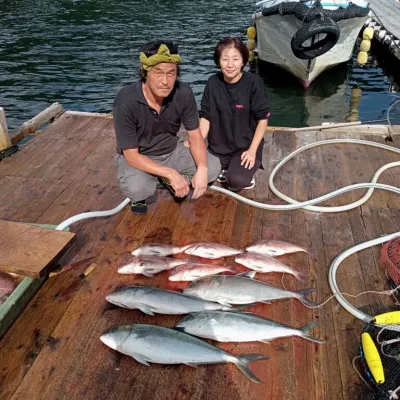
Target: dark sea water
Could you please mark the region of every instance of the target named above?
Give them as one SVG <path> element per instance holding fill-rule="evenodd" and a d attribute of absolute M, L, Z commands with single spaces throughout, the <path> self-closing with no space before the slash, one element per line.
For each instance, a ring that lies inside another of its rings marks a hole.
<path fill-rule="evenodd" d="M 141 44 L 155 38 L 164 38 L 177 41 L 183 59 L 181 79 L 190 84 L 199 103 L 206 80 L 216 71 L 212 59 L 213 49 L 219 39 L 226 36 L 244 36 L 255 8 L 255 1 L 245 0 L 218 1 L 212 0 L 154 0 L 150 1 L 118 0 L 111 1 L 91 0 L 0 0 L 0 105 L 5 109 L 9 128 L 15 128 L 54 102 L 61 102 L 64 109 L 99 112 L 110 112 L 115 95 L 121 87 L 138 79 L 138 49 Z M 361 67 L 355 62 L 356 53 L 350 62 L 322 74 L 306 92 L 293 78 L 277 69 L 259 62 L 255 72 L 262 76 L 270 95 L 272 110 L 271 125 L 282 126 L 303 126 L 319 124 L 323 121 L 344 122 L 351 113 L 362 121 L 385 118 L 387 107 L 398 97 L 399 85 L 390 75 L 390 70 L 385 67 L 384 60 L 376 59 L 372 53 L 367 65 Z M 354 101 L 350 102 L 353 87 L 361 89 L 361 99 L 355 108 Z M 397 107 L 393 112 L 392 123 L 400 123 L 400 112 Z"/>

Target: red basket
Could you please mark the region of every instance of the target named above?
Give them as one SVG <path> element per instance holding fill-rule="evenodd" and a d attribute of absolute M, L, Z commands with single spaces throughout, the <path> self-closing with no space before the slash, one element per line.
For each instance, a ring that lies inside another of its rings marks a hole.
<path fill-rule="evenodd" d="M 400 285 L 400 237 L 392 240 L 385 243 L 381 250 L 380 261 L 381 264 L 386 271 L 391 280 L 395 283 L 396 287 Z"/>

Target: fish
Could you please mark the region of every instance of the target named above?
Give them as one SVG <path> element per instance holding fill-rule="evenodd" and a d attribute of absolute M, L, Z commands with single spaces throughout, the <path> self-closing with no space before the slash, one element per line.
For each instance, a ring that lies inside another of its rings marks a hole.
<path fill-rule="evenodd" d="M 177 259 L 165 257 L 153 256 L 134 256 L 126 263 L 118 268 L 118 273 L 123 274 L 140 274 L 144 275 L 148 277 L 153 277 L 153 275 L 165 270 L 168 270 L 182 264 L 189 262 L 189 260 L 185 259 Z"/>
<path fill-rule="evenodd" d="M 204 258 L 213 259 L 235 255 L 239 254 L 244 252 L 244 250 L 240 250 L 221 244 L 217 243 L 205 242 L 196 242 L 198 243 L 193 243 L 183 251 L 187 254 L 196 256 Z"/>
<path fill-rule="evenodd" d="M 132 309 L 139 309 L 144 313 L 149 315 L 160 314 L 167 314 L 174 315 L 211 310 L 234 310 L 235 307 L 222 305 L 218 303 L 183 294 L 179 292 L 165 290 L 150 286 L 132 286 L 115 291 L 105 296 L 108 302 L 123 308 Z"/>
<path fill-rule="evenodd" d="M 323 343 L 326 341 L 311 336 L 311 331 L 318 325 L 318 321 L 297 329 L 251 313 L 216 311 L 208 311 L 189 315 L 184 317 L 176 324 L 175 328 L 183 332 L 200 337 L 216 340 L 222 342 L 245 342 L 258 341 L 266 343 L 273 339 L 285 337 L 297 336 L 316 343 Z"/>
<path fill-rule="evenodd" d="M 277 240 L 261 240 L 247 247 L 246 246 L 246 251 L 269 255 L 274 257 L 277 256 L 299 252 L 304 252 L 309 254 L 315 257 L 314 249 L 302 247 L 291 243 Z"/>
<path fill-rule="evenodd" d="M 139 247 L 132 251 L 132 255 L 137 256 L 145 255 L 148 256 L 162 256 L 175 255 L 183 252 L 186 248 L 191 245 L 180 246 L 165 244 L 148 243 Z"/>
<path fill-rule="evenodd" d="M 213 346 L 202 340 L 176 330 L 159 326 L 139 324 L 133 324 L 110 329 L 100 336 L 100 340 L 110 348 L 132 357 L 141 364 L 148 366 L 152 363 L 163 364 L 184 364 L 193 367 L 198 365 L 211 364 L 231 363 L 235 364 L 244 375 L 254 382 L 259 383 L 260 379 L 249 370 L 249 363 L 252 361 L 269 359 L 267 356 L 260 354 L 233 355 Z"/>
<path fill-rule="evenodd" d="M 237 267 L 221 266 L 210 264 L 189 263 L 187 264 L 178 266 L 173 269 L 170 274 L 168 279 L 171 281 L 192 281 L 201 277 L 209 275 L 213 275 L 225 272 L 238 273 Z"/>
<path fill-rule="evenodd" d="M 273 272 L 279 272 L 286 273 L 294 275 L 297 279 L 301 281 L 305 281 L 306 279 L 305 275 L 295 270 L 289 266 L 278 260 L 269 255 L 256 253 L 252 252 L 246 252 L 235 257 L 235 262 L 255 271 L 264 273 Z"/>
<path fill-rule="evenodd" d="M 14 290 L 17 286 L 17 283 L 13 277 L 9 274 L 0 271 L 0 305 L 4 303 L 9 296 Z"/>
<path fill-rule="evenodd" d="M 305 289 L 297 291 L 291 291 L 277 287 L 267 283 L 260 281 L 251 278 L 256 271 L 251 271 L 251 273 L 240 274 L 236 275 L 216 275 L 200 278 L 190 283 L 183 291 L 184 294 L 202 298 L 206 300 L 217 302 L 223 305 L 228 306 L 235 304 L 251 304 L 256 302 L 269 303 L 275 300 L 291 298 L 298 298 L 303 304 L 312 307 L 320 305 L 310 300 L 306 297 L 316 289 Z"/>

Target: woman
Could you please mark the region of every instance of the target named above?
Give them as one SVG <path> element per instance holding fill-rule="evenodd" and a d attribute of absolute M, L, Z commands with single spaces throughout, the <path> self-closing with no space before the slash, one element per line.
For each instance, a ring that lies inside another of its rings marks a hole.
<path fill-rule="evenodd" d="M 239 38 L 225 38 L 218 42 L 214 52 L 214 61 L 221 71 L 210 77 L 206 85 L 201 103 L 200 120 L 200 129 L 204 138 L 208 137 L 209 151 L 220 158 L 222 169 L 217 181 L 227 183 L 231 190 L 252 189 L 255 185 L 254 174 L 262 164 L 263 138 L 269 115 L 269 104 L 264 85 L 261 79 L 253 74 L 243 71 L 249 57 L 248 49 Z"/>

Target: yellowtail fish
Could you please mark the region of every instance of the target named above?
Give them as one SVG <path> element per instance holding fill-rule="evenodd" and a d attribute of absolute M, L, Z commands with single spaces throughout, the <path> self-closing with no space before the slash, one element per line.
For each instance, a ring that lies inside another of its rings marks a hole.
<path fill-rule="evenodd" d="M 233 310 L 237 307 L 225 306 L 218 303 L 209 301 L 195 297 L 185 295 L 179 292 L 161 289 L 150 286 L 133 286 L 117 290 L 106 296 L 106 300 L 111 303 L 120 307 L 130 309 L 139 309 L 144 313 L 149 315 L 160 314 L 170 314 L 172 315 L 211 310 Z"/>
<path fill-rule="evenodd" d="M 319 305 L 308 299 L 307 296 L 315 290 L 313 289 L 305 289 L 297 291 L 290 291 L 250 278 L 256 273 L 252 271 L 248 273 L 236 275 L 216 275 L 200 278 L 190 283 L 183 291 L 184 294 L 199 297 L 206 300 L 218 302 L 223 305 L 240 304 L 249 304 L 257 302 L 268 303 L 277 300 L 292 298 L 298 298 L 303 304 L 312 307 Z"/>
<path fill-rule="evenodd" d="M 235 255 L 243 253 L 243 250 L 239 250 L 222 244 L 209 242 L 199 242 L 197 243 L 192 243 L 186 248 L 184 252 L 188 254 L 204 258 L 213 259 Z"/>
<path fill-rule="evenodd" d="M 170 274 L 168 279 L 171 281 L 192 281 L 201 277 L 209 275 L 213 275 L 225 272 L 238 273 L 237 268 L 233 267 L 225 266 L 221 266 L 210 264 L 195 264 L 190 263 L 178 266 L 173 269 Z"/>
<path fill-rule="evenodd" d="M 246 252 L 248 253 L 241 254 L 235 257 L 235 262 L 236 262 L 248 268 L 262 273 L 277 272 L 286 273 L 294 275 L 297 279 L 301 281 L 305 281 L 306 279 L 305 275 L 295 270 L 289 266 L 278 260 L 268 255 L 251 252 Z"/>
<path fill-rule="evenodd" d="M 323 343 L 326 341 L 313 337 L 311 334 L 312 329 L 318 325 L 318 321 L 297 329 L 251 313 L 216 311 L 207 311 L 190 314 L 179 321 L 175 328 L 189 334 L 222 342 L 245 342 L 258 341 L 266 343 L 274 339 L 285 337 L 297 336 L 316 343 Z"/>
<path fill-rule="evenodd" d="M 143 255 L 158 256 L 162 256 L 175 255 L 183 252 L 190 245 L 180 246 L 166 244 L 148 243 L 139 247 L 132 251 L 132 255 L 137 256 Z"/>
<path fill-rule="evenodd" d="M 275 256 L 299 252 L 304 252 L 309 254 L 315 257 L 314 251 L 310 248 L 303 247 L 287 242 L 276 240 L 261 240 L 245 248 L 247 251 L 252 252 L 269 255 L 274 257 Z"/>
<path fill-rule="evenodd" d="M 165 257 L 151 256 L 135 256 L 130 259 L 127 263 L 118 268 L 118 273 L 123 274 L 140 274 L 144 275 L 148 277 L 153 277 L 153 275 L 165 270 L 167 270 L 186 263 L 190 260 L 184 259 L 177 259 Z"/>
<path fill-rule="evenodd" d="M 151 363 L 164 364 L 185 364 L 192 367 L 199 365 L 208 364 L 233 363 L 238 367 L 243 374 L 254 382 L 259 383 L 260 379 L 251 372 L 248 365 L 252 361 L 268 359 L 265 355 L 257 354 L 233 355 L 213 346 L 202 340 L 176 330 L 152 325 L 133 324 L 111 329 L 100 336 L 100 340 L 109 347 L 122 353 L 132 357 L 137 361 L 147 366 Z"/>

